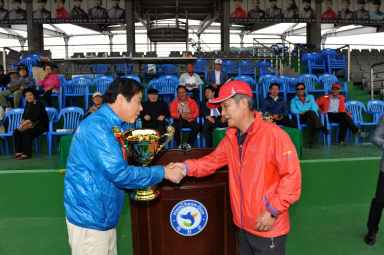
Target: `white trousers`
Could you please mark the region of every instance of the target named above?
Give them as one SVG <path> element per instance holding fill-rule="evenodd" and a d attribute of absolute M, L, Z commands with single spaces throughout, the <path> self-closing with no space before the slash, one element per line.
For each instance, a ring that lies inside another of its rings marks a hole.
<path fill-rule="evenodd" d="M 75 225 L 66 220 L 67 225 L 67 229 L 69 237 L 69 243 L 71 247 L 72 255 L 117 255 L 116 234 L 116 229 L 114 228 L 106 231 L 102 231 L 84 228 Z"/>

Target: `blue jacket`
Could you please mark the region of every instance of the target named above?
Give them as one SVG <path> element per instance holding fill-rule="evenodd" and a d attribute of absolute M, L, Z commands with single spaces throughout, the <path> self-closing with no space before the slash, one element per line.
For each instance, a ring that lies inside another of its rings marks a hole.
<path fill-rule="evenodd" d="M 212 72 L 208 72 L 206 80 L 206 83 L 209 85 L 216 84 L 215 71 L 210 71 Z M 220 72 L 220 85 L 223 85 L 229 78 L 227 74 L 222 70 Z"/>
<path fill-rule="evenodd" d="M 263 114 L 267 112 L 272 115 L 277 114 L 283 114 L 284 116 L 288 116 L 288 108 L 286 103 L 284 99 L 284 97 L 278 96 L 278 98 L 276 101 L 270 96 L 269 96 L 264 99 L 261 107 L 261 111 Z"/>
<path fill-rule="evenodd" d="M 304 111 L 311 110 L 313 111 L 319 116 L 318 112 L 319 108 L 317 104 L 312 95 L 306 95 L 305 104 L 303 104 L 300 100 L 297 95 L 291 100 L 290 105 L 290 110 L 292 114 L 299 114 L 299 113 Z"/>
<path fill-rule="evenodd" d="M 75 225 L 85 228 L 100 230 L 102 231 L 114 228 L 117 226 L 123 204 L 126 189 L 139 188 L 154 185 L 162 180 L 164 176 L 164 170 L 162 166 L 149 167 L 138 167 L 128 165 L 123 156 L 122 149 L 116 140 L 112 130 L 113 126 L 121 127 L 122 121 L 112 110 L 106 103 L 101 108 L 84 120 L 75 132 L 71 145 L 66 167 L 66 172 L 64 182 L 64 204 L 68 221 Z"/>

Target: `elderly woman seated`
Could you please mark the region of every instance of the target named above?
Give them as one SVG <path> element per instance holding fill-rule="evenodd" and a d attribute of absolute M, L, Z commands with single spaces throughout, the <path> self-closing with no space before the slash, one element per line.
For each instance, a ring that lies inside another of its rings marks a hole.
<path fill-rule="evenodd" d="M 27 101 L 22 118 L 22 120 L 18 129 L 14 130 L 13 136 L 15 144 L 16 154 L 12 157 L 20 159 L 26 159 L 32 157 L 32 145 L 33 139 L 49 129 L 49 121 L 47 113 L 43 104 L 38 101 L 37 98 L 36 91 L 31 88 L 27 88 L 23 90 L 23 95 Z"/>
<path fill-rule="evenodd" d="M 57 75 L 53 73 L 53 69 L 51 64 L 47 63 L 43 68 L 44 72 L 44 76 L 42 80 L 39 81 L 37 85 L 39 86 L 43 86 L 43 90 L 37 91 L 38 96 L 39 95 L 44 94 L 44 97 L 46 102 L 49 107 L 52 107 L 52 103 L 51 96 L 54 92 L 54 94 L 58 94 L 60 91 L 60 80 Z"/>

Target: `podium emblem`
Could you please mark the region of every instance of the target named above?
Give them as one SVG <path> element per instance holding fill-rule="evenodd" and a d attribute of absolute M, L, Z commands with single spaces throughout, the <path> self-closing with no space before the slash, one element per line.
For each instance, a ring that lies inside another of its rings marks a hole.
<path fill-rule="evenodd" d="M 170 214 L 170 221 L 171 225 L 175 231 L 181 235 L 186 236 L 192 236 L 197 234 L 201 232 L 205 227 L 208 221 L 208 213 L 204 205 L 198 201 L 192 200 L 184 200 L 175 205 L 172 210 Z"/>

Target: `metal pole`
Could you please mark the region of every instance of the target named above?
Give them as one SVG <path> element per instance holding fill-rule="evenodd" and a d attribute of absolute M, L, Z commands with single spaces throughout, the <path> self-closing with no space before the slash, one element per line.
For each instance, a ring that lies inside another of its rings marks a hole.
<path fill-rule="evenodd" d="M 68 47 L 69 43 L 69 37 L 67 36 L 64 37 L 65 47 L 65 54 L 66 58 L 69 58 L 69 51 Z"/>
<path fill-rule="evenodd" d="M 113 36 L 115 35 L 111 34 L 109 36 L 109 43 L 110 49 L 110 53 L 113 52 Z"/>
<path fill-rule="evenodd" d="M 6 58 L 6 51 L 4 47 L 3 50 L 3 57 L 2 55 L 3 59 L 3 64 L 4 72 L 6 75 L 7 71 Z"/>
<path fill-rule="evenodd" d="M 348 63 L 347 72 L 347 81 L 350 81 L 350 62 L 351 64 L 350 57 L 350 45 L 348 45 L 347 58 L 348 56 L 348 61 L 347 65 Z"/>
<path fill-rule="evenodd" d="M 373 85 L 373 67 L 371 67 L 370 72 L 370 76 L 371 90 L 371 99 L 372 101 L 374 96 Z"/>
<path fill-rule="evenodd" d="M 289 53 L 288 51 L 289 57 L 289 66 L 291 66 L 291 44 L 289 44 Z"/>
<path fill-rule="evenodd" d="M 298 63 L 298 70 L 299 76 L 300 74 L 301 70 L 300 72 L 301 67 L 300 54 L 300 48 L 298 48 L 298 61 L 297 59 Z"/>

